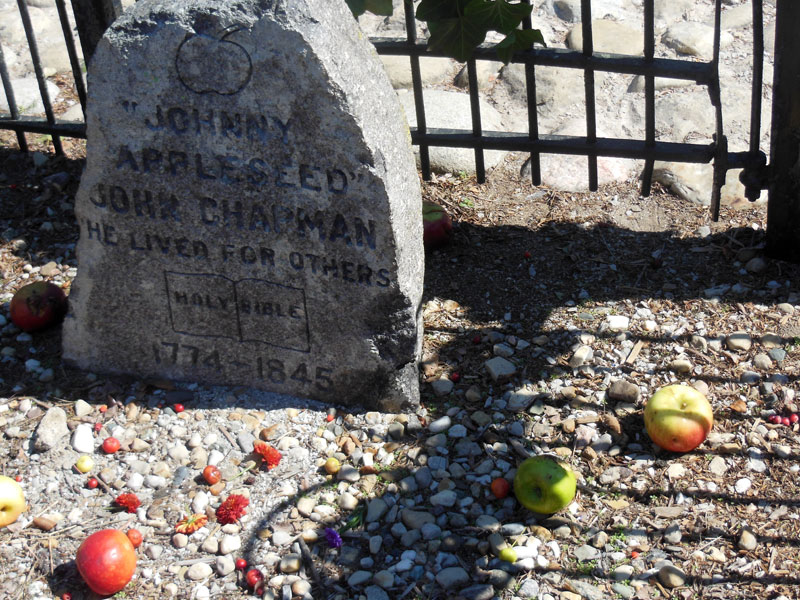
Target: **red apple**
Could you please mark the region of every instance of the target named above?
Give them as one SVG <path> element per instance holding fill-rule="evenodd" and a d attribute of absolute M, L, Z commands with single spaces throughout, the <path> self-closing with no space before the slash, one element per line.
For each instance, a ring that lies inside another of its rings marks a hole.
<path fill-rule="evenodd" d="M 118 439 L 113 437 L 109 437 L 104 440 L 102 444 L 102 448 L 106 454 L 111 454 L 115 453 L 120 449 L 121 445 Z"/>
<path fill-rule="evenodd" d="M 205 480 L 208 484 L 213 485 L 219 482 L 222 478 L 220 470 L 215 466 L 211 465 L 207 465 L 202 471 L 202 475 Z"/>
<path fill-rule="evenodd" d="M 713 425 L 713 414 L 711 406 L 705 396 L 695 388 L 683 385 L 672 385 L 659 389 L 647 402 L 644 412 L 645 427 L 653 442 L 664 449 L 675 452 L 687 452 L 693 450 L 705 440 Z"/>
<path fill-rule="evenodd" d="M 136 555 L 134 547 L 127 535 L 121 531 L 114 529 L 105 529 L 94 533 L 84 540 L 78 550 L 76 557 L 76 564 L 79 572 L 89 587 L 96 593 L 102 596 L 112 595 L 123 589 L 131 579 L 135 571 L 136 565 Z"/>
<path fill-rule="evenodd" d="M 423 241 L 425 249 L 433 249 L 444 245 L 448 243 L 452 236 L 452 223 L 450 217 L 442 207 L 434 203 L 427 201 L 423 201 Z"/>
<path fill-rule="evenodd" d="M 38 331 L 59 323 L 63 320 L 67 310 L 67 298 L 61 288 L 49 282 L 39 281 L 20 288 L 14 295 L 10 303 L 10 317 L 15 326 L 27 332 Z"/>

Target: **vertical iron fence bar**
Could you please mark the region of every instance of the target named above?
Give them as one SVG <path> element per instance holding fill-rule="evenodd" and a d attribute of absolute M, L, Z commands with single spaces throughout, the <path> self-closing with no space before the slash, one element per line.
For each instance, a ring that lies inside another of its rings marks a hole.
<path fill-rule="evenodd" d="M 55 122 L 51 101 L 47 90 L 46 83 L 41 63 L 37 44 L 33 30 L 29 12 L 25 0 L 17 0 L 18 6 L 22 20 L 36 77 L 48 124 L 53 126 Z M 63 150 L 59 135 L 52 134 L 52 141 L 56 154 L 63 155 Z"/>
<path fill-rule="evenodd" d="M 647 148 L 655 147 L 655 76 L 649 71 L 645 76 L 645 144 Z M 652 64 L 654 57 L 655 36 L 654 29 L 654 0 L 645 0 L 644 5 L 644 57 L 647 64 Z M 642 175 L 641 196 L 649 196 L 651 189 L 654 159 L 646 158 Z"/>
<path fill-rule="evenodd" d="M 758 173 L 743 171 L 742 176 L 747 176 L 744 182 L 746 196 L 751 201 L 755 201 L 761 196 L 762 182 L 761 177 L 765 159 L 760 150 L 761 116 L 763 77 L 763 55 L 764 51 L 763 28 L 763 7 L 762 0 L 752 0 L 753 24 L 753 65 L 751 95 L 750 133 L 749 146 L 750 160 Z"/>
<path fill-rule="evenodd" d="M 776 4 L 776 25 L 770 161 L 770 179 L 767 218 L 767 252 L 770 256 L 800 263 L 800 179 L 797 166 L 800 162 L 800 74 L 800 37 L 797 33 L 797 25 L 800 21 L 800 3 L 795 0 L 778 0 Z"/>
<path fill-rule="evenodd" d="M 721 94 L 719 76 L 719 59 L 721 28 L 721 0 L 716 0 L 715 5 L 714 32 L 714 41 L 712 65 L 714 75 L 713 80 L 709 85 L 709 92 L 712 103 L 715 107 L 715 115 L 716 129 L 715 138 L 716 150 L 714 160 L 714 166 L 711 205 L 712 219 L 716 222 L 719 218 L 721 195 L 721 189 L 725 181 L 727 169 L 727 140 L 724 135 L 722 113 Z"/>
<path fill-rule="evenodd" d="M 410 64 L 412 75 L 412 87 L 414 96 L 417 131 L 423 135 L 427 133 L 427 129 L 422 87 L 419 56 L 413 51 L 416 41 L 416 22 L 414 13 L 413 0 L 404 0 L 404 11 L 407 39 L 410 55 Z M 431 180 L 431 174 L 429 152 L 429 146 L 421 142 L 419 146 L 421 172 L 424 180 Z"/>
<path fill-rule="evenodd" d="M 77 93 L 80 101 L 85 121 L 86 101 L 86 91 L 81 70 L 69 21 L 64 2 L 64 0 L 56 0 L 56 4 L 66 45 Z"/>
<path fill-rule="evenodd" d="M 590 145 L 596 142 L 596 118 L 595 95 L 595 84 L 594 69 L 586 68 L 584 72 L 586 107 L 587 141 Z M 583 55 L 589 57 L 593 54 L 592 24 L 591 17 L 591 0 L 581 0 L 581 11 L 583 46 Z M 589 187 L 590 191 L 598 190 L 597 154 L 589 152 L 588 157 Z"/>
<path fill-rule="evenodd" d="M 122 13 L 121 0 L 71 0 L 71 1 L 84 57 L 87 66 L 94 53 L 97 44 L 108 27 Z"/>
<path fill-rule="evenodd" d="M 482 135 L 482 129 L 479 100 L 477 74 L 476 63 L 475 59 L 469 59 L 467 63 L 470 101 L 473 135 L 479 143 Z M 477 144 L 474 149 L 476 168 L 476 178 L 478 183 L 485 183 L 485 169 L 483 148 Z"/>
<path fill-rule="evenodd" d="M 20 115 L 18 109 L 13 89 L 2 49 L 2 45 L 0 45 L 0 77 L 9 108 L 9 112 L 12 120 L 18 120 Z M 17 138 L 19 147 L 21 151 L 27 151 L 27 141 L 23 132 L 17 131 Z"/>
<path fill-rule="evenodd" d="M 536 93 L 535 64 L 526 62 L 524 66 L 525 72 L 526 91 L 528 120 L 528 138 L 534 142 L 539 139 L 538 122 L 538 115 Z M 541 179 L 540 156 L 539 152 L 531 152 L 529 156 L 529 163 L 531 174 L 531 181 L 533 185 L 537 186 L 541 185 Z M 523 29 L 532 29 L 532 19 L 530 15 L 523 19 Z M 535 52 L 533 48 L 525 51 L 529 53 Z M 524 0 L 524 3 L 530 5 L 530 0 Z"/>

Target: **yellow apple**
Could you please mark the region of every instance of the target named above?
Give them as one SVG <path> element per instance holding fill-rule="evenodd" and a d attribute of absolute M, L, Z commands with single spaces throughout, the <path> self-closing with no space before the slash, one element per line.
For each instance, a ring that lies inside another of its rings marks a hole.
<path fill-rule="evenodd" d="M 14 522 L 25 509 L 26 505 L 24 494 L 20 485 L 13 479 L 6 476 L 0 476 L 0 527 L 4 527 Z"/>
<path fill-rule="evenodd" d="M 94 462 L 92 458 L 87 455 L 81 455 L 76 462 L 75 466 L 80 473 L 86 473 L 91 470 L 94 466 Z"/>
<path fill-rule="evenodd" d="M 657 391 L 648 401 L 644 410 L 644 420 L 646 429 L 651 439 L 660 447 L 673 452 L 688 452 L 696 448 L 705 440 L 713 425 L 713 412 L 711 406 L 705 396 L 693 387 L 682 385 L 669 385 Z"/>

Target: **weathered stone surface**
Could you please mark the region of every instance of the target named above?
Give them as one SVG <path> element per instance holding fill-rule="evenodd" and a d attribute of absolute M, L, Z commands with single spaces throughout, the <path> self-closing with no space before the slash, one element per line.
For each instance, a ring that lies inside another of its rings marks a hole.
<path fill-rule="evenodd" d="M 605 52 L 632 55 L 643 55 L 644 47 L 643 36 L 641 32 L 628 26 L 609 20 L 593 20 L 592 24 L 593 48 L 594 52 Z M 569 33 L 567 37 L 567 46 L 574 50 L 583 50 L 583 34 L 581 25 L 576 25 Z"/>
<path fill-rule="evenodd" d="M 249 0 L 238 3 L 139 1 L 105 34 L 90 65 L 87 165 L 75 207 L 82 234 L 78 249 L 81 270 L 71 292 L 71 311 L 64 326 L 64 356 L 71 364 L 92 370 L 257 387 L 298 396 L 395 410 L 418 401 L 417 364 L 421 341 L 419 307 L 423 269 L 419 184 L 402 111 L 379 60 L 343 4 L 312 0 L 282 4 Z"/>

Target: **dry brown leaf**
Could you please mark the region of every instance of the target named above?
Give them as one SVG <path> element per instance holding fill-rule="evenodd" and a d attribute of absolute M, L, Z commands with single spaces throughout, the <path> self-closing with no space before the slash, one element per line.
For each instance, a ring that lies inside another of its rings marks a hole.
<path fill-rule="evenodd" d="M 611 430 L 616 434 L 619 435 L 622 433 L 621 426 L 618 420 L 614 415 L 608 414 L 604 414 L 602 417 L 602 422 Z"/>
<path fill-rule="evenodd" d="M 731 410 L 738 413 L 743 414 L 747 413 L 748 409 L 747 404 L 743 400 L 738 399 L 729 406 Z"/>

